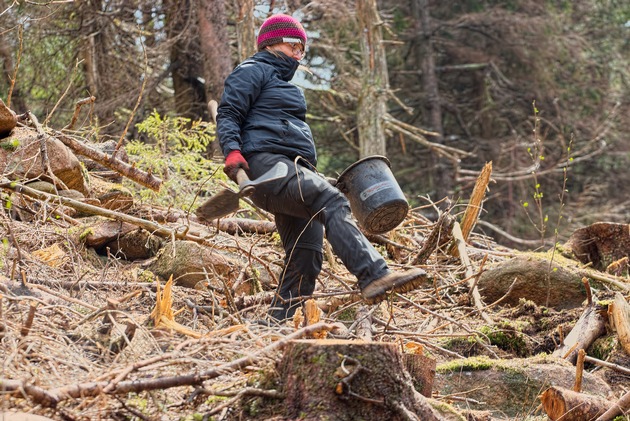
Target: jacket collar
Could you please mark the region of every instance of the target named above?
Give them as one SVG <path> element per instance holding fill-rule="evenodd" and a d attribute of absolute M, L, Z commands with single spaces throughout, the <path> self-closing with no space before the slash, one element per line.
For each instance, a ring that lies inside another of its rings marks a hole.
<path fill-rule="evenodd" d="M 288 82 L 292 79 L 299 65 L 298 61 L 278 51 L 279 57 L 265 50 L 264 50 L 257 53 L 252 56 L 256 61 L 265 63 L 270 65 L 277 69 L 280 73 L 281 79 Z"/>

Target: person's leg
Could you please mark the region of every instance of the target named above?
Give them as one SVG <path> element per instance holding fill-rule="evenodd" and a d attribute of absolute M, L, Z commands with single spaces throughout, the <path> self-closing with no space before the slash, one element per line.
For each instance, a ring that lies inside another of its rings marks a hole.
<path fill-rule="evenodd" d="M 257 178 L 279 161 L 285 162 L 290 167 L 286 178 L 258 186 L 252 197 L 257 205 L 277 215 L 286 215 L 305 219 L 312 218 L 321 222 L 325 227 L 326 236 L 336 254 L 352 274 L 356 276 L 364 298 L 369 302 L 377 302 L 385 298 L 385 293 L 394 290 L 401 292 L 417 286 L 416 280 L 426 274 L 419 269 L 400 274 L 392 274 L 383 258 L 362 233 L 352 217 L 348 200 L 342 193 L 314 171 L 302 166 L 297 166 L 289 159 L 281 155 L 262 153 L 248 159 L 252 176 Z"/>
<path fill-rule="evenodd" d="M 306 219 L 311 218 L 322 223 L 326 230 L 326 236 L 333 250 L 350 272 L 358 278 L 361 287 L 383 276 L 389 272 L 385 261 L 359 229 L 352 217 L 348 200 L 342 193 L 317 173 L 301 165 L 296 166 L 293 161 L 281 155 L 262 153 L 248 159 L 252 177 L 259 177 L 277 162 L 282 161 L 288 165 L 288 175 L 283 179 L 258 186 L 252 198 L 256 204 L 278 216 L 283 215 Z"/>
<path fill-rule="evenodd" d="M 302 219 L 280 214 L 276 214 L 275 222 L 285 250 L 284 268 L 278 281 L 277 293 L 273 300 L 269 310 L 269 315 L 279 320 L 293 317 L 296 309 L 302 305 L 301 297 L 312 295 L 315 288 L 316 280 L 321 270 L 323 259 L 322 249 L 323 243 L 323 227 L 319 221 Z"/>

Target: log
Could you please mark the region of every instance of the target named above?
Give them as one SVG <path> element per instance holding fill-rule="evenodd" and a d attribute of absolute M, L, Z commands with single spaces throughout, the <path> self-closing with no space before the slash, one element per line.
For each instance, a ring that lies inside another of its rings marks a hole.
<path fill-rule="evenodd" d="M 115 171 L 135 182 L 154 191 L 159 191 L 162 183 L 162 180 L 147 172 L 142 171 L 134 166 L 114 158 L 114 159 L 102 152 L 94 149 L 58 131 L 54 131 L 54 136 L 62 142 L 66 146 L 71 149 L 76 153 L 86 157 L 101 164 L 106 167 Z"/>
<path fill-rule="evenodd" d="M 611 407 L 613 403 L 601 397 L 580 393 L 559 387 L 549 387 L 540 397 L 543 408 L 549 418 L 553 421 L 561 419 L 563 421 L 581 421 L 594 419 L 605 413 L 607 409 Z"/>
<path fill-rule="evenodd" d="M 580 317 L 571 331 L 564 340 L 562 345 L 551 354 L 555 357 L 566 359 L 575 365 L 577 359 L 578 353 L 580 349 L 588 349 L 592 343 L 606 332 L 606 319 L 604 316 L 605 311 L 602 306 L 597 305 L 593 305 L 587 307 Z"/>
<path fill-rule="evenodd" d="M 400 420 L 419 419 L 428 421 L 444 419 L 431 405 L 428 401 L 413 388 L 409 373 L 404 369 L 402 356 L 397 343 L 352 341 L 348 340 L 296 340 L 288 343 L 278 367 L 281 379 L 284 379 L 282 387 L 286 397 L 286 419 L 319 420 L 329 419 L 342 420 L 370 419 L 377 420 Z"/>
<path fill-rule="evenodd" d="M 620 293 L 616 293 L 615 298 L 612 304 L 609 308 L 609 314 L 610 312 L 612 322 L 617 332 L 617 335 L 619 342 L 624 350 L 630 355 L 630 306 Z"/>

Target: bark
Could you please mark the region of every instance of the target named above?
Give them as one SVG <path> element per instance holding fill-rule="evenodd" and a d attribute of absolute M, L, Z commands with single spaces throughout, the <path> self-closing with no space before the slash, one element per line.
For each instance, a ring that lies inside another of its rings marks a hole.
<path fill-rule="evenodd" d="M 576 230 L 571 236 L 564 247 L 572 252 L 573 255 L 576 259 L 585 264 L 591 264 L 593 268 L 602 271 L 606 270 L 609 266 L 615 262 L 622 261 L 630 255 L 630 224 L 609 223 L 605 222 L 599 222 L 586 227 Z M 615 273 L 617 276 L 622 275 L 625 268 L 625 274 L 628 273 L 627 262 L 625 267 L 620 267 L 619 273 Z M 611 268 L 609 273 L 613 273 L 613 268 Z"/>
<path fill-rule="evenodd" d="M 619 342 L 624 350 L 630 355 L 630 306 L 621 293 L 616 293 L 614 301 L 609 310 L 615 329 L 616 329 Z"/>
<path fill-rule="evenodd" d="M 601 397 L 589 395 L 558 387 L 551 387 L 541 394 L 541 400 L 544 411 L 552 421 L 560 420 L 565 421 L 576 421 L 591 420 L 603 414 L 613 403 Z"/>
<path fill-rule="evenodd" d="M 562 346 L 553 352 L 552 356 L 566 359 L 575 365 L 577 359 L 578 353 L 580 349 L 586 349 L 598 338 L 606 332 L 606 319 L 603 314 L 605 311 L 599 306 L 588 306 L 578 320 L 576 324 L 564 341 Z"/>
<path fill-rule="evenodd" d="M 383 118 L 387 112 L 386 101 L 389 89 L 388 74 L 381 27 L 383 23 L 379 15 L 375 0 L 357 0 L 356 6 L 361 34 L 362 72 L 361 91 L 359 95 L 357 110 L 357 121 L 360 151 L 360 158 L 375 155 L 386 155 L 385 135 L 383 125 Z"/>
<path fill-rule="evenodd" d="M 230 55 L 229 41 L 227 31 L 227 21 L 225 8 L 223 0 L 199 0 L 199 33 L 201 45 L 201 49 L 204 59 L 204 74 L 206 85 L 206 92 L 208 99 L 214 99 L 218 101 L 221 97 L 223 90 L 223 85 L 225 80 L 233 68 Z M 249 10 L 249 14 L 253 13 L 253 7 Z"/>
<path fill-rule="evenodd" d="M 80 36 L 81 38 L 79 54 L 82 60 L 82 65 L 83 73 L 89 94 L 95 97 L 100 97 L 99 80 L 99 73 L 97 67 L 97 49 L 96 45 L 99 32 L 96 26 L 96 19 L 88 17 L 88 13 L 82 21 L 83 23 L 80 29 Z M 89 5 L 85 4 L 79 9 L 81 14 L 85 13 Z"/>
<path fill-rule="evenodd" d="M 254 8 L 253 0 L 239 0 L 238 5 L 239 9 L 239 13 L 236 24 L 237 28 L 238 54 L 238 61 L 240 62 L 255 53 L 257 46 L 256 48 L 255 22 L 253 14 Z"/>
<path fill-rule="evenodd" d="M 330 340 L 297 340 L 289 343 L 279 365 L 280 377 L 285 380 L 283 386 L 286 396 L 287 416 L 291 419 L 320 420 L 327 419 L 345 420 L 368 419 L 397 420 L 419 419 L 428 421 L 443 419 L 430 405 L 425 398 L 414 390 L 409 374 L 404 368 L 399 346 L 395 343 Z"/>
<path fill-rule="evenodd" d="M 415 389 L 424 396 L 429 398 L 432 396 L 433 384 L 435 378 L 437 361 L 433 358 L 420 354 L 414 354 L 404 353 L 403 358 L 404 364 L 411 377 Z"/>

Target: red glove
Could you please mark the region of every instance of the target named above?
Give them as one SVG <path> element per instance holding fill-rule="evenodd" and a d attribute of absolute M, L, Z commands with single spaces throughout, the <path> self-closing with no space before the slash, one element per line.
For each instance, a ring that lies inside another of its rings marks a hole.
<path fill-rule="evenodd" d="M 240 151 L 234 150 L 229 153 L 226 158 L 225 161 L 224 171 L 228 176 L 233 181 L 237 182 L 236 177 L 237 171 L 241 168 L 245 170 L 249 170 L 248 163 L 242 155 Z"/>

